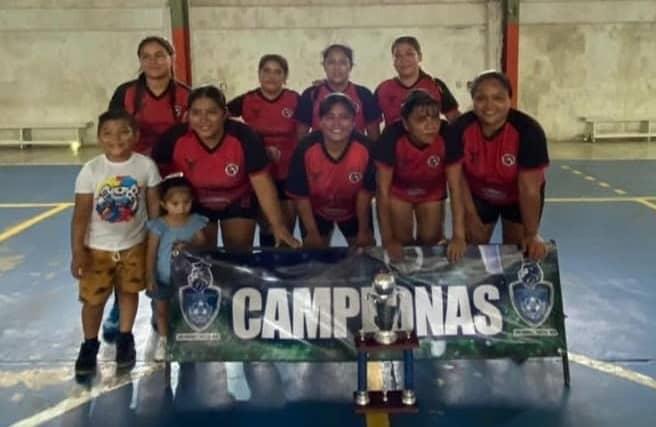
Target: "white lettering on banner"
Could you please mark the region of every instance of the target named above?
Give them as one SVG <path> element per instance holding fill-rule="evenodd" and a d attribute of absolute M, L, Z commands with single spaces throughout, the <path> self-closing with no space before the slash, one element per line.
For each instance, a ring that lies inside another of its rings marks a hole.
<path fill-rule="evenodd" d="M 293 300 L 293 336 L 297 339 L 317 339 L 317 331 L 320 339 L 331 338 L 332 333 L 331 298 L 330 288 L 296 288 L 292 290 Z M 313 290 L 315 295 L 310 294 Z"/>
<path fill-rule="evenodd" d="M 473 297 L 474 305 L 483 315 L 475 315 L 474 322 L 478 333 L 485 335 L 495 335 L 502 332 L 503 324 L 501 311 L 488 301 L 498 301 L 500 297 L 498 288 L 491 285 L 481 285 L 474 290 Z"/>
<path fill-rule="evenodd" d="M 261 334 L 262 324 L 261 317 L 254 316 L 248 317 L 251 314 L 248 312 L 260 312 L 262 309 L 262 295 L 256 288 L 241 288 L 233 295 L 232 304 L 232 310 L 233 328 L 235 335 L 241 339 L 252 339 L 257 337 Z"/>
<path fill-rule="evenodd" d="M 334 333 L 333 334 L 334 338 L 348 338 L 347 323 L 347 319 L 360 315 L 360 302 L 359 293 L 355 288 L 339 287 L 335 287 L 333 290 L 334 311 L 333 316 Z"/>
<path fill-rule="evenodd" d="M 280 339 L 288 339 L 292 338 L 292 332 L 288 296 L 287 290 L 283 288 L 272 288 L 269 289 L 265 307 L 264 318 L 264 322 L 262 328 L 262 338 L 267 339 L 274 339 L 277 331 Z"/>
<path fill-rule="evenodd" d="M 313 339 L 348 338 L 348 324 L 350 319 L 361 318 L 362 329 L 370 331 L 375 328 L 373 303 L 368 296 L 371 292 L 371 287 L 358 288 L 353 287 L 269 288 L 264 297 L 259 289 L 249 287 L 236 290 L 232 300 L 232 314 L 234 334 L 241 339 Z M 418 337 L 433 336 L 479 335 L 492 336 L 503 332 L 503 318 L 501 310 L 493 303 L 501 298 L 498 287 L 488 284 L 475 286 L 471 295 L 467 286 L 416 286 L 413 293 L 405 287 L 399 287 L 400 319 L 398 326 L 404 330 L 411 329 L 415 324 Z"/>
<path fill-rule="evenodd" d="M 400 309 L 399 318 L 401 330 L 410 330 L 414 329 L 414 306 L 412 292 L 408 289 L 404 287 L 398 287 L 399 295 Z"/>
<path fill-rule="evenodd" d="M 427 287 L 415 287 L 415 297 L 416 317 L 417 327 L 416 331 L 418 336 L 427 336 L 444 335 L 443 314 L 443 308 L 442 287 L 436 286 L 431 286 L 431 296 L 429 297 Z M 430 332 L 428 329 L 430 325 Z"/>
<path fill-rule="evenodd" d="M 444 331 L 445 335 L 458 335 L 458 329 L 462 329 L 462 335 L 475 335 L 474 325 L 473 325 L 470 302 L 466 286 L 449 286 L 447 293 L 447 304 Z"/>

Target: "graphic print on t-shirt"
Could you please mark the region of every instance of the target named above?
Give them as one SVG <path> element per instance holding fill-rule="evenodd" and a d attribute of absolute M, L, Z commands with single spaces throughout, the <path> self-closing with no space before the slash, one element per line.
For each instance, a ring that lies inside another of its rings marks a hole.
<path fill-rule="evenodd" d="M 114 223 L 127 222 L 133 219 L 138 209 L 139 201 L 139 188 L 137 180 L 130 176 L 115 176 L 106 179 L 99 187 L 95 209 L 103 221 Z"/>

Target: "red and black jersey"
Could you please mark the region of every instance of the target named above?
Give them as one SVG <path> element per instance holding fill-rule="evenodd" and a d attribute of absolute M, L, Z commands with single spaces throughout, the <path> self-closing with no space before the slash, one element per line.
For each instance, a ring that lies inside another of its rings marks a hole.
<path fill-rule="evenodd" d="M 371 91 L 365 87 L 349 82 L 347 88 L 342 92 L 350 98 L 355 105 L 356 110 L 355 123 L 355 129 L 360 132 L 364 133 L 367 125 L 380 122 L 381 112 Z M 312 86 L 306 89 L 301 96 L 299 103 L 294 116 L 295 120 L 308 126 L 313 130 L 319 130 L 319 107 L 324 98 L 332 93 L 338 92 L 329 87 L 327 81 L 317 86 Z"/>
<path fill-rule="evenodd" d="M 532 117 L 511 108 L 506 122 L 495 134 L 488 138 L 483 135 L 481 127 L 474 113 L 469 112 L 458 118 L 454 123 L 448 137 L 453 138 L 453 142 L 459 144 L 459 149 L 463 154 L 463 170 L 472 194 L 494 205 L 510 205 L 518 202 L 518 172 L 523 169 L 544 169 L 549 165 L 546 137 L 542 128 Z"/>
<path fill-rule="evenodd" d="M 263 141 L 269 157 L 272 162 L 272 174 L 275 180 L 286 180 L 292 154 L 297 144 L 296 123 L 293 116 L 298 104 L 299 96 L 297 92 L 285 89 L 273 100 L 267 99 L 262 93 L 260 89 L 255 89 L 232 100 L 228 105 L 228 110 L 233 117 L 242 117 L 245 122 L 259 134 Z"/>
<path fill-rule="evenodd" d="M 414 144 L 400 121 L 386 127 L 374 148 L 374 157 L 378 167 L 391 169 L 393 173 L 391 189 L 391 195 L 413 204 L 444 200 L 447 196 L 446 173 L 446 167 L 460 161 L 462 156 L 457 143 L 445 138 L 448 125 L 444 120 L 440 126 L 440 133 L 430 145 L 420 146 Z"/>
<path fill-rule="evenodd" d="M 454 110 L 458 109 L 458 104 L 455 98 L 445 83 L 441 79 L 434 78 L 422 71 L 421 70 L 418 80 L 411 86 L 406 86 L 397 78 L 386 80 L 379 84 L 375 91 L 375 97 L 378 105 L 383 114 L 386 127 L 401 118 L 401 107 L 408 95 L 412 90 L 421 89 L 426 91 L 437 100 L 441 103 L 441 112 L 445 115 Z"/>
<path fill-rule="evenodd" d="M 137 79 L 120 85 L 116 90 L 110 101 L 109 109 L 123 109 L 134 116 L 139 126 L 140 138 L 134 150 L 149 156 L 153 146 L 168 129 L 186 119 L 187 103 L 190 91 L 188 87 L 180 82 L 171 80 L 168 89 L 158 96 L 154 95 L 148 87 L 143 74 Z"/>
<path fill-rule="evenodd" d="M 204 145 L 194 131 L 188 129 L 186 125 L 182 124 L 170 129 L 153 148 L 153 160 L 161 166 L 166 166 L 170 172 L 182 172 L 192 185 L 198 204 L 207 210 L 220 211 L 237 201 L 252 194 L 249 177 L 255 174 L 267 171 L 268 161 L 264 147 L 256 133 L 245 124 L 228 119 L 225 123 L 224 134 L 219 144 L 211 149 Z"/>
<path fill-rule="evenodd" d="M 294 153 L 287 183 L 287 193 L 294 198 L 309 198 L 314 213 L 327 220 L 341 222 L 349 219 L 355 216 L 357 195 L 360 191 L 375 192 L 375 170 L 372 157 L 370 153 L 370 140 L 361 134 L 354 132 L 342 155 L 337 160 L 330 156 L 326 150 L 321 132 L 316 131 L 303 138 Z"/>

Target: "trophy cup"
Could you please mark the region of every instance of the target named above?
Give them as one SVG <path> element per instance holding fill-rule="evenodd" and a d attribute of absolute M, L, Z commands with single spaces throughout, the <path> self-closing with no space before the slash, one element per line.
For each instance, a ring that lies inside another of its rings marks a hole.
<path fill-rule="evenodd" d="M 355 338 L 355 343 L 358 354 L 358 388 L 354 395 L 355 411 L 359 413 L 376 412 L 396 413 L 417 411 L 416 398 L 414 390 L 414 362 L 413 349 L 419 346 L 418 339 L 414 330 L 398 331 L 394 330 L 399 318 L 400 312 L 399 292 L 394 277 L 391 273 L 380 273 L 375 276 L 372 285 L 372 291 L 368 296 L 369 302 L 373 304 L 375 315 L 374 321 L 376 328 L 376 332 L 367 332 L 361 331 Z M 367 391 L 367 364 L 370 353 L 394 351 L 403 351 L 404 369 L 404 390 L 389 390 Z"/>

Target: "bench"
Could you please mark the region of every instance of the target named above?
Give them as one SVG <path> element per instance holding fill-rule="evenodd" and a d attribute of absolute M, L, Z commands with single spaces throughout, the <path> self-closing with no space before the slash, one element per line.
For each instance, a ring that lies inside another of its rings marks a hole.
<path fill-rule="evenodd" d="M 0 124 L 0 133 L 7 134 L 11 134 L 11 138 L 0 137 L 0 146 L 18 146 L 21 148 L 32 145 L 63 145 L 77 148 L 84 142 L 86 130 L 92 126 L 93 122 L 87 122 L 49 123 L 28 123 Z M 45 138 L 39 138 L 34 136 L 35 131 L 64 131 L 70 134 L 59 139 Z"/>
<path fill-rule="evenodd" d="M 611 118 L 595 116 L 580 117 L 585 123 L 586 127 L 584 137 L 584 141 L 595 142 L 599 139 L 617 139 L 640 138 L 646 138 L 649 143 L 652 137 L 656 137 L 656 118 L 635 118 L 627 119 Z"/>

